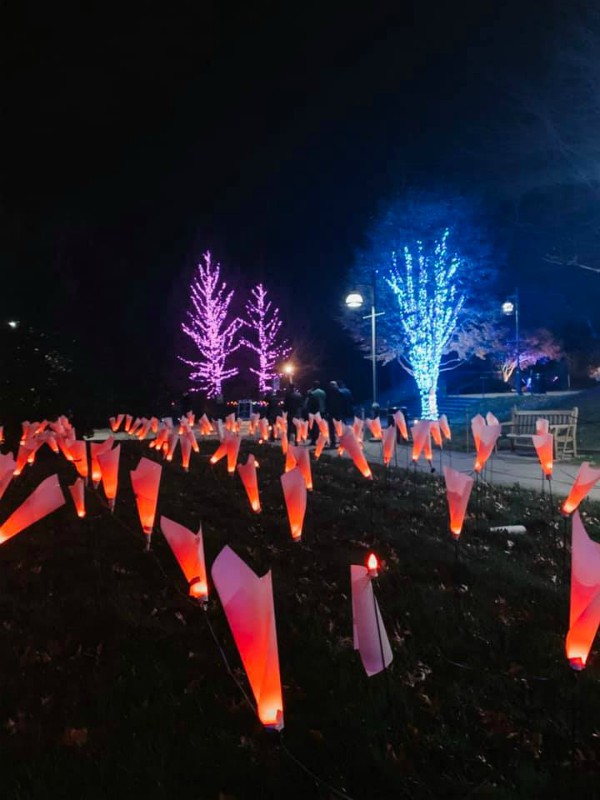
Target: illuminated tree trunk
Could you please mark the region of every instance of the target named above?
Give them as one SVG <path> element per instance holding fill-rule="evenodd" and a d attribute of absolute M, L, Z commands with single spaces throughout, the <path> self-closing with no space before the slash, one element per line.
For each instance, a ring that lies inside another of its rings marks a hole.
<path fill-rule="evenodd" d="M 457 318 L 465 299 L 459 288 L 457 278 L 464 262 L 457 256 L 448 252 L 447 241 L 449 234 L 447 229 L 436 245 L 432 254 L 425 254 L 422 244 L 418 243 L 417 259 L 413 259 L 411 252 L 405 247 L 403 265 L 394 257 L 394 265 L 387 282 L 396 296 L 404 342 L 404 355 L 399 359 L 402 366 L 413 376 L 419 390 L 422 419 L 434 420 L 438 418 L 437 397 L 437 388 L 440 371 L 444 369 L 442 362 L 445 349 L 457 325 Z"/>

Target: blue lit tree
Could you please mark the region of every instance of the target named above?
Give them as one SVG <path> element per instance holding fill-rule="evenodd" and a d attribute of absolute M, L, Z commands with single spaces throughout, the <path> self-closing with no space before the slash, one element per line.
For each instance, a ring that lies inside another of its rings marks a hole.
<path fill-rule="evenodd" d="M 438 419 L 437 390 L 440 373 L 458 366 L 473 355 L 483 358 L 486 352 L 484 309 L 487 287 L 493 276 L 491 251 L 476 222 L 473 207 L 461 199 L 409 193 L 406 198 L 391 204 L 370 231 L 371 247 L 360 254 L 352 279 L 356 283 L 368 283 L 366 275 L 376 274 L 377 308 L 386 312 L 379 322 L 377 358 L 385 363 L 395 358 L 414 379 L 419 392 L 422 419 Z M 356 318 L 347 317 L 348 327 L 363 340 L 365 334 L 357 329 Z"/>

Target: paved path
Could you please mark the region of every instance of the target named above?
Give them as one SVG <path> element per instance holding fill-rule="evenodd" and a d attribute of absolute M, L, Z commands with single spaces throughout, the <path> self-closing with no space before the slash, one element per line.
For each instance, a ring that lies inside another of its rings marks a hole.
<path fill-rule="evenodd" d="M 511 485 L 518 484 L 522 487 L 540 492 L 542 487 L 541 470 L 536 454 L 519 454 L 509 451 L 501 451 L 494 454 L 484 471 L 483 478 L 489 482 L 498 485 Z M 433 465 L 437 474 L 441 474 L 443 466 L 448 465 L 459 471 L 469 473 L 473 470 L 475 454 L 443 449 L 440 457 L 440 450 L 434 447 Z M 567 497 L 579 467 L 578 463 L 564 462 L 555 462 L 552 483 L 552 493 L 559 497 Z M 364 452 L 369 462 L 383 463 L 381 442 L 364 441 Z M 411 448 L 404 444 L 398 444 L 395 464 L 402 469 L 411 466 L 410 458 Z M 111 433 L 109 429 L 98 429 L 90 439 L 101 441 L 106 439 Z M 417 466 L 421 472 L 430 472 L 430 466 L 422 457 Z M 600 485 L 597 485 L 588 496 L 600 502 Z M 132 438 L 126 433 L 116 433 L 115 438 L 120 441 L 127 441 Z M 326 450 L 323 455 L 334 455 L 334 450 Z"/>

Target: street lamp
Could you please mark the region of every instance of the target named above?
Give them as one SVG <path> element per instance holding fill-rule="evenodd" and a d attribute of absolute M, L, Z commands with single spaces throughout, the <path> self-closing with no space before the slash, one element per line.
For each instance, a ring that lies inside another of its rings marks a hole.
<path fill-rule="evenodd" d="M 371 348 L 372 370 L 372 389 L 373 405 L 377 404 L 377 383 L 376 360 L 376 317 L 386 312 L 377 312 L 376 307 L 376 270 L 371 270 L 371 284 L 367 287 L 370 291 L 371 299 L 371 309 L 369 314 L 363 316 L 363 319 L 370 319 L 371 323 Z M 354 310 L 363 307 L 365 301 L 362 294 L 358 291 L 352 291 L 345 297 L 345 304 L 349 309 Z"/>
<path fill-rule="evenodd" d="M 520 353 L 519 315 L 519 290 L 517 288 L 513 297 L 507 300 L 501 305 L 503 315 L 510 316 L 514 315 L 515 319 L 515 340 L 517 364 L 516 365 L 516 390 L 518 395 L 522 395 L 521 376 Z"/>
<path fill-rule="evenodd" d="M 9 320 L 7 324 L 11 329 L 15 329 L 18 327 L 19 323 L 19 321 L 15 320 Z"/>

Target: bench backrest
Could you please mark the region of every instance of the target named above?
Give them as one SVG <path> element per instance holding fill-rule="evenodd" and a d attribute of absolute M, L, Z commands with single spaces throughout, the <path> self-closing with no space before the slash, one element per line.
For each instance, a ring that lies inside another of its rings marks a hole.
<path fill-rule="evenodd" d="M 578 407 L 570 409 L 551 410 L 543 409 L 535 411 L 525 411 L 514 408 L 512 412 L 512 433 L 523 434 L 536 434 L 536 421 L 539 419 L 547 419 L 550 426 L 555 425 L 563 425 L 567 424 L 576 425 L 578 414 Z"/>

